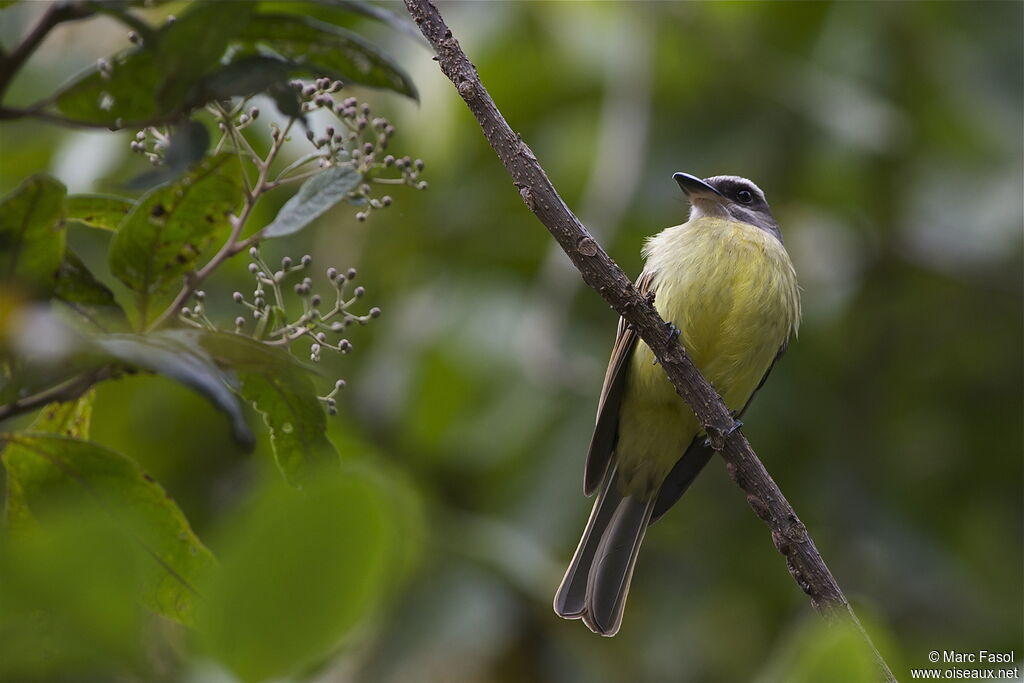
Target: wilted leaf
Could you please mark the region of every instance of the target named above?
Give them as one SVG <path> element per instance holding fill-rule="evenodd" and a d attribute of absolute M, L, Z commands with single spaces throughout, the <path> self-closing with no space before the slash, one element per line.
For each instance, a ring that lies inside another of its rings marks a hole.
<path fill-rule="evenodd" d="M 308 225 L 340 201 L 361 182 L 362 177 L 350 164 L 331 167 L 305 181 L 296 194 L 289 199 L 279 211 L 276 217 L 263 231 L 264 237 L 278 237 L 295 233 Z"/>
<path fill-rule="evenodd" d="M 373 479 L 352 472 L 322 477 L 303 490 L 277 488 L 259 497 L 233 525 L 224 530 L 221 563 L 203 589 L 204 599 L 197 615 L 197 633 L 206 650 L 247 682 L 282 678 L 307 668 L 331 652 L 348 632 L 379 603 L 393 552 L 395 527 L 391 518 L 390 501 Z"/>
<path fill-rule="evenodd" d="M 128 458 L 93 443 L 57 435 L 38 433 L 13 433 L 0 436 L 6 446 L 2 458 L 7 474 L 9 495 L 44 528 L 49 512 L 71 504 L 87 505 L 112 517 L 122 527 L 126 542 L 134 542 L 144 558 L 142 600 L 158 614 L 186 623 L 192 622 L 197 584 L 213 566 L 213 557 L 192 531 L 182 512 L 161 487 Z"/>
<path fill-rule="evenodd" d="M 114 231 L 131 210 L 135 202 L 130 199 L 112 195 L 92 194 L 68 195 L 66 202 L 66 216 L 69 221 L 75 221 L 90 227 Z"/>
<path fill-rule="evenodd" d="M 182 276 L 192 269 L 200 254 L 215 240 L 225 238 L 230 230 L 230 215 L 239 204 L 244 191 L 237 156 L 225 153 L 207 159 L 176 182 L 154 189 L 142 197 L 120 226 L 110 248 L 110 266 L 114 275 L 136 292 L 137 309 L 135 316 L 139 327 L 144 327 L 160 314 L 162 307 L 169 303 L 182 284 Z"/>
<path fill-rule="evenodd" d="M 19 281 L 23 284 L 45 291 L 52 287 L 54 277 L 62 261 L 65 245 L 65 233 L 63 229 L 64 205 L 66 190 L 62 183 L 49 176 L 37 175 L 27 179 L 12 192 L 0 200 L 0 279 Z"/>
<path fill-rule="evenodd" d="M 239 38 L 257 45 L 264 45 L 288 60 L 307 65 L 313 70 L 344 81 L 373 87 L 389 89 L 416 99 L 416 89 L 408 75 L 388 56 L 374 45 L 357 34 L 337 26 L 305 17 L 285 14 L 259 14 L 253 16 L 240 34 Z"/>
<path fill-rule="evenodd" d="M 326 419 L 308 370 L 282 349 L 271 347 L 240 335 L 179 330 L 175 334 L 192 336 L 220 363 L 233 369 L 240 381 L 239 393 L 255 407 L 267 424 L 276 461 L 285 479 L 293 485 L 304 484 L 321 471 L 339 463 L 337 452 L 325 435 Z"/>

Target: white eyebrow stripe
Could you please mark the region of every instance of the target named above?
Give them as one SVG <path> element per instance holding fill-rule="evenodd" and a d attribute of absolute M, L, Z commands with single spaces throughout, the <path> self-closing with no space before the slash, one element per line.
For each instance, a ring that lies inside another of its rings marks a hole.
<path fill-rule="evenodd" d="M 733 175 L 720 175 L 704 179 L 707 183 L 714 186 L 717 182 L 730 182 L 747 186 L 759 196 L 761 200 L 766 202 L 766 198 L 763 191 L 750 179 L 744 177 Z"/>

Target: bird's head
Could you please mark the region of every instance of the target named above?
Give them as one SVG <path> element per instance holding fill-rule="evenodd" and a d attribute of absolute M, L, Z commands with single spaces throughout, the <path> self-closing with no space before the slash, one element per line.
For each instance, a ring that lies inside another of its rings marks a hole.
<path fill-rule="evenodd" d="M 687 173 L 677 172 L 673 177 L 688 197 L 691 204 L 690 221 L 705 216 L 738 221 L 759 227 L 773 235 L 781 241 L 781 233 L 768 205 L 762 190 L 750 180 L 737 176 L 725 175 L 710 177 L 703 180 Z"/>

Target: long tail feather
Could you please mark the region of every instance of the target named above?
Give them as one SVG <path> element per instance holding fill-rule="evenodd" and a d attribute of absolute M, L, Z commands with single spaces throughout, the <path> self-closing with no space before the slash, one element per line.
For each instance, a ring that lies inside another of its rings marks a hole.
<path fill-rule="evenodd" d="M 625 603 L 639 550 L 654 508 L 655 498 L 643 501 L 631 496 L 625 496 L 620 499 L 600 541 L 588 576 L 584 621 L 593 631 L 605 636 L 612 636 L 617 633 L 621 624 Z"/>
<path fill-rule="evenodd" d="M 606 475 L 604 483 L 601 487 L 579 544 L 554 598 L 554 611 L 563 618 L 572 619 L 581 618 L 586 610 L 587 585 L 592 563 L 603 535 L 621 499 L 616 482 L 616 473 L 613 467 Z"/>
<path fill-rule="evenodd" d="M 606 475 L 579 544 L 554 599 L 554 610 L 561 617 L 571 619 L 582 618 L 588 627 L 595 632 L 608 636 L 614 635 L 620 627 L 627 594 L 641 543 L 655 506 L 655 498 L 644 502 L 632 496 L 623 496 L 618 483 L 617 471 L 613 468 Z"/>

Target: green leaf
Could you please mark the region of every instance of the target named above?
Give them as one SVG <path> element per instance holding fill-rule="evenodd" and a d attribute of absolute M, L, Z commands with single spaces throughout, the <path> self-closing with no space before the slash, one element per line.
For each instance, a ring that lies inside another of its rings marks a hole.
<path fill-rule="evenodd" d="M 286 83 L 291 74 L 304 68 L 291 62 L 268 56 L 251 55 L 236 58 L 207 76 L 202 83 L 204 99 L 225 99 L 233 97 L 242 97 L 262 92 L 276 83 Z"/>
<path fill-rule="evenodd" d="M 351 165 L 331 166 L 304 182 L 297 193 L 289 199 L 279 211 L 275 218 L 263 231 L 263 237 L 278 237 L 295 233 L 305 227 L 347 196 L 362 181 L 362 177 Z"/>
<path fill-rule="evenodd" d="M 137 48 L 111 58 L 112 70 L 107 76 L 96 68 L 90 68 L 75 81 L 61 92 L 56 101 L 57 108 L 63 115 L 81 122 L 107 125 L 116 128 L 134 126 L 178 113 L 161 107 L 154 98 L 153 85 L 161 82 L 164 77 L 162 68 L 153 49 Z"/>
<path fill-rule="evenodd" d="M 301 97 L 288 83 L 292 77 L 315 73 L 309 66 L 285 60 L 274 56 L 251 54 L 252 49 L 240 48 L 232 61 L 206 77 L 200 86 L 203 100 L 208 101 L 247 96 L 262 92 L 272 99 L 283 116 L 305 120 L 301 107 Z"/>
<path fill-rule="evenodd" d="M 146 335 L 120 334 L 97 335 L 91 338 L 91 345 L 109 359 L 114 359 L 135 368 L 144 369 L 176 380 L 200 393 L 228 416 L 236 440 L 245 447 L 252 448 L 254 437 L 246 422 L 242 407 L 229 385 L 234 383 L 234 379 L 221 370 L 207 351 L 195 342 L 195 337 L 185 333 L 190 331 L 168 330 Z"/>
<path fill-rule="evenodd" d="M 94 392 L 91 391 L 74 401 L 54 403 L 44 406 L 30 426 L 28 431 L 58 434 L 79 439 L 88 439 L 91 421 Z"/>
<path fill-rule="evenodd" d="M 215 241 L 225 239 L 230 231 L 230 216 L 239 204 L 244 191 L 238 159 L 232 154 L 224 153 L 207 159 L 176 182 L 154 189 L 141 198 L 119 227 L 110 247 L 111 272 L 135 292 L 137 309 L 134 313 L 138 327 L 144 327 L 157 317 L 181 287 L 184 274 L 190 271 L 203 251 Z"/>
<path fill-rule="evenodd" d="M 68 195 L 66 202 L 66 216 L 69 221 L 74 221 L 93 228 L 114 231 L 133 207 L 135 202 L 130 199 L 112 195 L 94 194 Z"/>
<path fill-rule="evenodd" d="M 422 42 L 424 38 L 414 23 L 403 17 L 379 6 L 359 0 L 313 0 L 319 4 L 337 7 L 344 10 L 372 18 L 385 24 Z"/>
<path fill-rule="evenodd" d="M 130 459 L 90 442 L 51 434 L 33 433 L 0 434 L 6 446 L 2 459 L 7 472 L 9 495 L 32 514 L 40 526 L 45 524 L 47 514 L 52 508 L 83 502 L 112 517 L 121 525 L 126 536 L 134 541 L 144 558 L 142 600 L 157 613 L 184 623 L 192 622 L 196 594 L 195 587 L 214 564 L 212 555 L 194 534 L 182 512 L 159 485 Z"/>
<path fill-rule="evenodd" d="M 393 557 L 396 531 L 391 515 L 391 502 L 376 480 L 356 472 L 323 477 L 302 491 L 278 487 L 263 494 L 224 531 L 220 565 L 202 590 L 205 598 L 198 611 L 197 630 L 203 648 L 247 682 L 284 678 L 301 672 L 328 655 L 348 632 L 380 603 Z"/>
<path fill-rule="evenodd" d="M 57 338 L 50 342 L 63 349 L 63 354 L 57 357 L 52 350 L 37 358 L 21 355 L 17 369 L 0 388 L 0 404 L 6 404 L 19 397 L 53 389 L 81 376 L 98 375 L 109 377 L 122 372 L 142 370 L 165 376 L 197 391 L 228 416 L 235 439 L 244 447 L 251 448 L 255 439 L 246 422 L 243 406 L 231 388 L 239 383 L 229 370 L 222 369 L 212 355 L 188 331 L 168 330 L 145 335 L 131 334 L 95 334 L 88 337 L 76 334 L 51 313 L 43 313 L 52 317 L 51 321 L 37 320 L 35 324 L 47 328 L 48 333 Z"/>
<path fill-rule="evenodd" d="M 123 680 L 144 661 L 142 641 L 144 611 L 141 604 L 144 558 L 111 515 L 94 504 L 78 505 L 48 506 L 41 522 L 31 533 L 0 534 L 0 634 L 0 681 Z"/>
<path fill-rule="evenodd" d="M 163 26 L 141 46 L 112 57 L 110 70 L 90 69 L 62 91 L 56 101 L 57 109 L 66 116 L 85 122 L 123 127 L 176 117 L 203 103 L 198 97 L 198 86 L 205 75 L 219 67 L 221 58 L 254 9 L 252 3 L 212 2 L 194 2 L 171 23 Z"/>
<path fill-rule="evenodd" d="M 179 330 L 174 333 L 180 336 L 190 335 L 221 364 L 233 369 L 240 381 L 239 393 L 260 413 L 269 429 L 275 460 L 286 481 L 293 485 L 305 484 L 325 469 L 339 464 L 337 451 L 325 435 L 326 418 L 310 376 L 310 370 L 298 363 L 293 356 L 285 351 L 242 336 L 233 334 Z"/>
<path fill-rule="evenodd" d="M 305 17 L 285 14 L 259 14 L 253 16 L 240 34 L 241 39 L 255 45 L 262 45 L 288 60 L 307 65 L 313 70 L 344 81 L 391 90 L 417 99 L 416 89 L 408 75 L 388 56 L 374 45 L 357 34 L 337 26 Z"/>
<path fill-rule="evenodd" d="M 65 247 L 65 233 L 63 227 L 65 186 L 50 176 L 36 175 L 27 179 L 12 192 L 0 200 L 0 280 L 14 280 L 38 290 L 49 291 L 62 260 Z"/>
<path fill-rule="evenodd" d="M 78 399 L 72 401 L 51 403 L 43 407 L 27 431 L 51 433 L 79 439 L 88 439 L 94 393 L 90 391 Z M 29 528 L 34 524 L 31 513 L 26 502 L 26 496 L 21 482 L 8 476 L 7 481 L 6 509 L 5 510 L 7 523 L 12 527 Z"/>
<path fill-rule="evenodd" d="M 166 73 L 156 97 L 165 107 L 175 107 L 195 94 L 194 90 L 203 76 L 220 66 L 221 59 L 230 43 L 245 27 L 255 9 L 255 2 L 193 2 L 160 37 L 160 64 Z"/>
<path fill-rule="evenodd" d="M 838 683 L 861 683 L 865 681 L 881 680 L 879 669 L 870 648 L 857 626 L 847 620 L 839 620 L 833 623 L 824 622 L 817 616 L 798 624 L 783 638 L 757 678 L 766 683 L 816 683 L 823 681 Z M 873 627 L 874 635 L 879 633 Z"/>
<path fill-rule="evenodd" d="M 96 278 L 74 252 L 69 249 L 65 254 L 64 260 L 57 273 L 54 294 L 55 298 L 64 303 L 75 312 L 101 329 L 107 329 L 109 324 L 122 329 L 127 328 L 127 319 L 122 309 L 117 303 L 111 290 Z"/>

